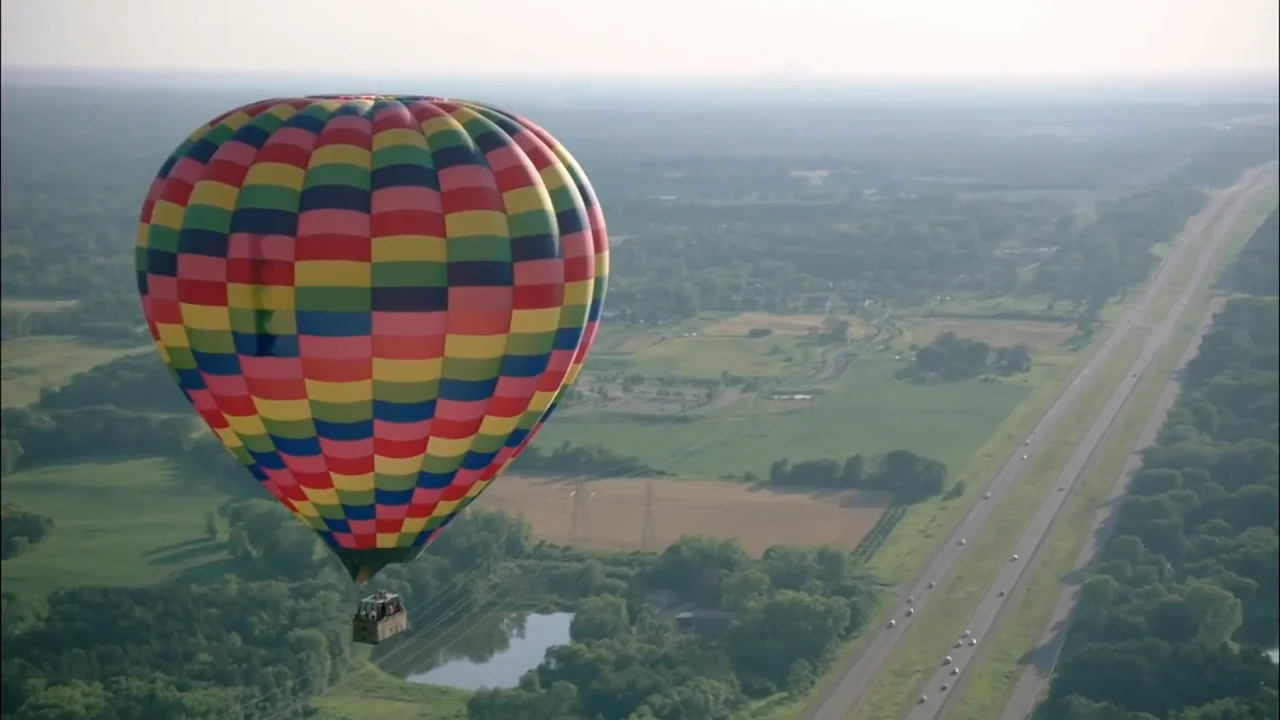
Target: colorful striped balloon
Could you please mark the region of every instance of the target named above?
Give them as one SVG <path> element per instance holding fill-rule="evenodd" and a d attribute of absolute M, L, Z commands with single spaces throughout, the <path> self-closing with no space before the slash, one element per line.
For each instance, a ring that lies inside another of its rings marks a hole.
<path fill-rule="evenodd" d="M 364 583 L 386 564 L 412 559 L 526 447 L 585 361 L 600 316 L 609 262 L 604 218 L 587 179 L 570 154 L 537 125 L 489 106 L 434 97 L 369 95 L 276 99 L 250 104 L 218 117 L 193 133 L 163 164 L 142 206 L 136 253 L 137 281 L 145 315 L 160 355 L 183 392 L 227 449 L 268 491 L 325 539 L 357 582 Z"/>

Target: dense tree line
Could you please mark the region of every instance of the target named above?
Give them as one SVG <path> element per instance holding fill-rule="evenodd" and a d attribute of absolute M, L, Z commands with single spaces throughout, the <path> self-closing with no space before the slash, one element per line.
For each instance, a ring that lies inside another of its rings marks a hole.
<path fill-rule="evenodd" d="M 770 468 L 768 482 L 772 485 L 785 488 L 859 489 L 893 493 L 896 502 L 913 503 L 940 494 L 944 488 L 947 475 L 947 466 L 939 461 L 917 455 L 907 450 L 893 450 L 876 459 L 870 459 L 859 453 L 842 460 L 826 458 L 791 463 L 787 458 L 776 460 Z"/>
<path fill-rule="evenodd" d="M 948 331 L 940 334 L 928 345 L 917 348 L 911 364 L 895 371 L 895 378 L 906 381 L 928 384 L 966 380 L 989 374 L 1003 376 L 1027 372 L 1031 369 L 1032 357 L 1030 347 L 1024 343 L 1018 343 L 1012 346 L 993 348 L 985 342 L 975 339 L 958 337 L 954 332 Z"/>
<path fill-rule="evenodd" d="M 571 628 L 572 643 L 550 649 L 546 660 L 523 678 L 518 688 L 477 692 L 467 707 L 472 720 L 530 720 L 552 717 L 568 720 L 727 720 L 748 701 L 783 692 L 798 693 L 808 689 L 831 662 L 837 645 L 863 627 L 872 609 L 873 589 L 847 552 L 828 547 L 808 549 L 781 546 L 770 548 L 758 562 L 749 558 L 738 542 L 686 536 L 636 575 L 627 596 L 600 595 L 581 604 Z M 680 629 L 640 597 L 642 591 L 667 590 L 707 622 Z"/>
<path fill-rule="evenodd" d="M 232 502 L 218 512 L 227 528 L 226 540 L 209 540 L 224 545 L 233 558 L 225 576 L 202 583 L 181 579 L 171 584 L 137 588 L 68 587 L 45 597 L 21 597 L 5 592 L 1 717 L 14 720 L 200 720 L 233 717 L 246 720 L 308 717 L 307 699 L 331 687 L 344 674 L 350 661 L 349 618 L 357 594 L 331 556 L 322 551 L 315 536 L 271 501 Z M 383 584 L 413 599 L 448 594 L 462 614 L 480 606 L 496 590 L 482 577 L 462 574 L 478 566 L 528 554 L 528 526 L 507 516 L 480 513 L 460 520 L 417 562 L 387 569 Z"/>
<path fill-rule="evenodd" d="M 610 225 L 618 237 L 610 308 L 626 319 L 655 321 L 685 317 L 698 310 L 797 310 L 808 293 L 835 291 L 852 304 L 871 298 L 900 305 L 920 303 L 937 294 L 974 293 L 994 298 L 1021 289 L 1061 300 L 1097 303 L 1147 274 L 1150 244 L 1166 240 L 1197 205 L 1199 189 L 1228 183 L 1244 169 L 1275 157 L 1275 138 L 1268 128 L 1240 127 L 1227 134 L 1209 129 L 1209 117 L 1250 110 L 1242 106 L 1166 107 L 1162 116 L 1149 107 L 1100 105 L 1078 110 L 1052 107 L 946 110 L 945 130 L 917 106 L 862 107 L 836 102 L 809 109 L 822 131 L 798 135 L 784 131 L 792 115 L 752 110 L 753 119 L 729 132 L 710 120 L 725 111 L 716 105 L 638 106 L 623 114 L 585 107 L 535 106 L 575 149 L 609 206 Z M 138 338 L 140 313 L 134 292 L 132 244 L 140 199 L 162 160 L 191 129 L 243 98 L 210 89 L 175 103 L 160 94 L 51 93 L 47 88 L 13 88 L 4 105 L 4 211 L 0 216 L 0 269 L 7 298 L 77 300 L 76 304 L 53 311 L 5 309 L 0 327 L 5 339 L 35 334 L 72 334 L 97 338 Z M 1099 211 L 1097 221 L 1080 223 L 1071 202 L 1025 195 L 1027 191 L 1083 188 L 1124 196 Z M 1028 132 L 1064 121 L 1081 131 L 1064 136 Z M 98 121 L 93 133 L 84 132 L 72 119 L 90 114 Z M 1033 283 L 1020 288 L 1019 270 L 1035 269 Z M 1056 248 L 1048 259 L 1020 253 Z M 999 196 L 1008 192 L 1024 193 L 1015 202 Z"/>
<path fill-rule="evenodd" d="M 619 454 L 600 444 L 574 445 L 566 442 L 548 453 L 534 446 L 527 447 L 511 467 L 513 472 L 524 474 L 606 478 L 665 475 L 669 473 L 651 467 L 636 458 Z"/>
<path fill-rule="evenodd" d="M 1185 369 L 1180 397 L 1131 484 L 1095 573 L 1086 581 L 1042 716 L 1078 720 L 1252 720 L 1278 717 L 1276 668 L 1262 652 L 1280 637 L 1280 439 L 1280 306 L 1275 298 L 1243 298 L 1230 301 L 1217 316 L 1196 357 Z M 1256 235 L 1253 242 L 1275 242 Z"/>
<path fill-rule="evenodd" d="M 45 389 L 32 407 L 0 410 L 5 472 L 56 462 L 116 455 L 155 455 L 175 457 L 206 474 L 211 469 L 233 470 L 235 464 L 209 432 L 192 432 L 197 424 L 189 404 L 154 353 L 147 352 L 115 359 L 74 376 L 64 387 Z M 665 472 L 599 445 L 575 446 L 566 443 L 546 453 L 537 447 L 528 447 L 512 468 L 517 473 L 594 477 L 656 476 Z"/>
<path fill-rule="evenodd" d="M 562 708 L 564 713 L 528 717 L 595 718 L 661 717 L 670 720 L 702 720 L 742 706 L 749 699 L 806 689 L 831 660 L 835 646 L 862 626 L 872 610 L 874 585 L 847 552 L 831 548 L 771 547 L 759 561 L 748 557 L 738 542 L 686 536 L 662 554 L 597 554 L 532 542 L 526 522 L 502 514 L 471 510 L 413 562 L 389 567 L 379 575 L 379 586 L 401 594 L 423 624 L 441 619 L 420 616 L 427 601 L 447 597 L 450 616 L 461 620 L 474 611 L 553 606 L 576 611 L 571 644 L 552 649 L 547 660 L 515 690 L 481 693 L 470 709 L 475 718 L 527 716 L 499 714 L 524 701 L 529 709 Z M 313 534 L 273 501 L 230 501 L 209 515 L 207 542 L 230 555 L 221 579 L 176 578 L 174 582 L 146 588 L 65 588 L 45 597 L 4 595 L 2 716 L 8 720 L 43 720 L 94 717 L 106 720 L 275 719 L 307 716 L 307 700 L 342 679 L 350 661 L 348 614 L 357 596 L 342 571 Z M 673 615 L 683 607 L 721 621 L 713 627 L 679 627 Z"/>
<path fill-rule="evenodd" d="M 1168 189 L 1160 188 L 1125 197 L 1098 208 L 1095 222 L 1068 229 L 1056 242 L 1057 250 L 1039 263 L 1028 291 L 1076 303 L 1085 308 L 1085 317 L 1092 318 L 1112 298 L 1145 279 L 1158 260 L 1151 251 L 1157 244 L 1171 242 L 1190 217 L 1200 210 L 1204 203 L 1204 193 L 1196 189 Z"/>
<path fill-rule="evenodd" d="M 16 502 L 5 501 L 0 509 L 0 559 L 6 560 L 24 553 L 47 538 L 54 532 L 55 524 L 51 518 L 33 512 Z"/>

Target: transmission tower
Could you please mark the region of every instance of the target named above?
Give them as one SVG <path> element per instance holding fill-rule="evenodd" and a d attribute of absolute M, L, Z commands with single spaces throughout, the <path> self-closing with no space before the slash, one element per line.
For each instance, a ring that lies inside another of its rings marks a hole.
<path fill-rule="evenodd" d="M 646 483 L 645 502 L 642 531 L 641 546 L 641 551 L 653 551 L 655 543 L 653 520 L 653 488 L 651 483 Z"/>

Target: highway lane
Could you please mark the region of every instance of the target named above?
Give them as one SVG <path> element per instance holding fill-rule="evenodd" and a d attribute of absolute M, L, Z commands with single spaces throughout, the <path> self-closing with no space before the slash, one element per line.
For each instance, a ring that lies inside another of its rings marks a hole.
<path fill-rule="evenodd" d="M 1080 586 L 1106 540 L 1121 499 L 1127 492 L 1130 478 L 1141 466 L 1143 450 L 1154 443 L 1177 397 L 1179 385 L 1175 374 L 1167 382 L 1154 410 L 1135 445 L 1120 477 L 1098 514 L 1095 524 L 1077 561 L 1072 576 L 1055 607 L 1047 629 L 1038 643 L 1034 658 L 1021 677 L 1001 716 L 1001 720 L 1022 720 L 1030 717 L 1051 674 L 1053 665 L 1065 641 L 1069 618 L 1079 599 Z M 1205 334 L 1211 327 L 1213 316 L 1223 303 L 1221 299 L 1215 299 L 1178 365 L 1179 371 L 1194 357 Z"/>
<path fill-rule="evenodd" d="M 1019 480 L 1027 463 L 1025 457 L 1037 449 L 1033 441 L 1030 446 L 1018 448 L 998 471 L 969 512 L 948 537 L 922 574 L 906 586 L 899 598 L 900 604 L 910 597 L 914 608 L 927 608 L 932 583 L 942 585 L 964 550 L 963 539 L 980 531 L 991 509 L 1005 490 Z M 877 631 L 856 661 L 848 666 L 840 679 L 824 697 L 804 713 L 806 720 L 844 720 L 857 706 L 862 697 L 890 656 L 898 640 L 915 618 L 907 615 L 905 607 L 895 614 L 895 627 L 885 627 Z M 1137 323 L 1141 323 L 1150 304 L 1169 282 L 1192 244 L 1180 241 L 1161 265 L 1139 301 L 1119 322 L 1106 342 L 1085 364 L 1066 389 L 1032 431 L 1032 440 L 1039 440 L 1050 433 L 1067 410 L 1083 392 L 1098 369 L 1106 366 L 1116 348 Z M 1237 192 L 1215 194 L 1206 209 L 1188 223 L 1183 236 L 1199 236 Z M 1258 171 L 1242 180 L 1241 186 L 1251 185 Z"/>
<path fill-rule="evenodd" d="M 1255 192 L 1263 186 L 1253 186 L 1255 175 L 1247 179 L 1244 190 L 1232 195 L 1229 206 L 1214 225 L 1209 239 L 1197 259 L 1195 270 L 1174 305 L 1148 336 L 1138 356 L 1128 369 L 1125 376 L 1055 480 L 1055 485 L 1024 531 L 1005 567 L 977 607 L 966 628 L 972 638 L 957 639 L 960 647 L 941 641 L 938 647 L 939 667 L 920 691 L 926 698 L 904 716 L 909 720 L 928 720 L 943 716 L 950 695 L 942 689 L 944 684 L 953 689 L 966 664 L 979 649 L 969 641 L 974 638 L 979 642 L 994 627 L 1000 614 L 1007 609 L 1008 594 L 1027 571 L 1033 558 L 1046 539 L 1072 488 L 1080 479 L 1086 466 L 1145 372 L 1173 336 L 1190 299 L 1213 280 L 1212 272 L 1229 233 L 1247 208 Z M 1144 304 L 1155 295 L 1149 291 L 1140 304 Z M 1146 313 L 1133 316 L 1135 322 Z"/>

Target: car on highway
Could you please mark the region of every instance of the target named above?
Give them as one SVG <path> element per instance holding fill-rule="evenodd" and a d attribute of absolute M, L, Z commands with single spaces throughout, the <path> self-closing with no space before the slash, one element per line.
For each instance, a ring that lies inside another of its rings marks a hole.
<path fill-rule="evenodd" d="M 935 588 L 936 584 L 933 580 L 928 583 L 928 588 L 933 589 L 931 588 Z"/>
<path fill-rule="evenodd" d="M 888 623 L 888 628 L 894 628 L 896 625 L 896 621 L 895 619 L 891 619 Z"/>
<path fill-rule="evenodd" d="M 958 541 L 958 545 L 963 546 L 966 544 L 966 540 L 962 538 Z"/>
<path fill-rule="evenodd" d="M 987 491 L 984 495 L 984 499 L 989 499 L 992 497 L 992 493 Z"/>
<path fill-rule="evenodd" d="M 962 632 L 961 637 L 969 637 L 971 634 L 970 630 L 967 629 Z"/>
<path fill-rule="evenodd" d="M 940 689 L 945 692 L 945 691 L 949 689 L 949 685 L 947 683 L 943 683 L 945 684 L 942 684 Z"/>
<path fill-rule="evenodd" d="M 998 591 L 998 597 L 1004 597 L 1006 594 L 1006 590 L 1002 589 Z"/>
<path fill-rule="evenodd" d="M 1017 554 L 1013 554 L 1011 557 L 1011 562 L 1015 562 L 1019 559 Z"/>
<path fill-rule="evenodd" d="M 953 658 L 950 656 L 946 656 L 943 661 L 942 665 L 949 665 L 953 663 Z"/>
<path fill-rule="evenodd" d="M 907 600 L 906 598 L 906 603 L 908 604 L 912 604 L 914 600 L 914 596 L 908 596 Z"/>
<path fill-rule="evenodd" d="M 906 617 L 910 617 L 914 615 L 914 609 L 909 608 L 906 613 Z"/>
<path fill-rule="evenodd" d="M 977 642 L 976 638 L 970 638 L 968 644 L 970 646 L 976 646 Z"/>
<path fill-rule="evenodd" d="M 927 695 L 921 695 L 918 701 L 919 704 L 923 704 L 927 702 Z"/>
<path fill-rule="evenodd" d="M 1022 456 L 1021 454 L 1021 459 L 1026 460 L 1028 459 L 1028 455 L 1024 454 Z"/>

